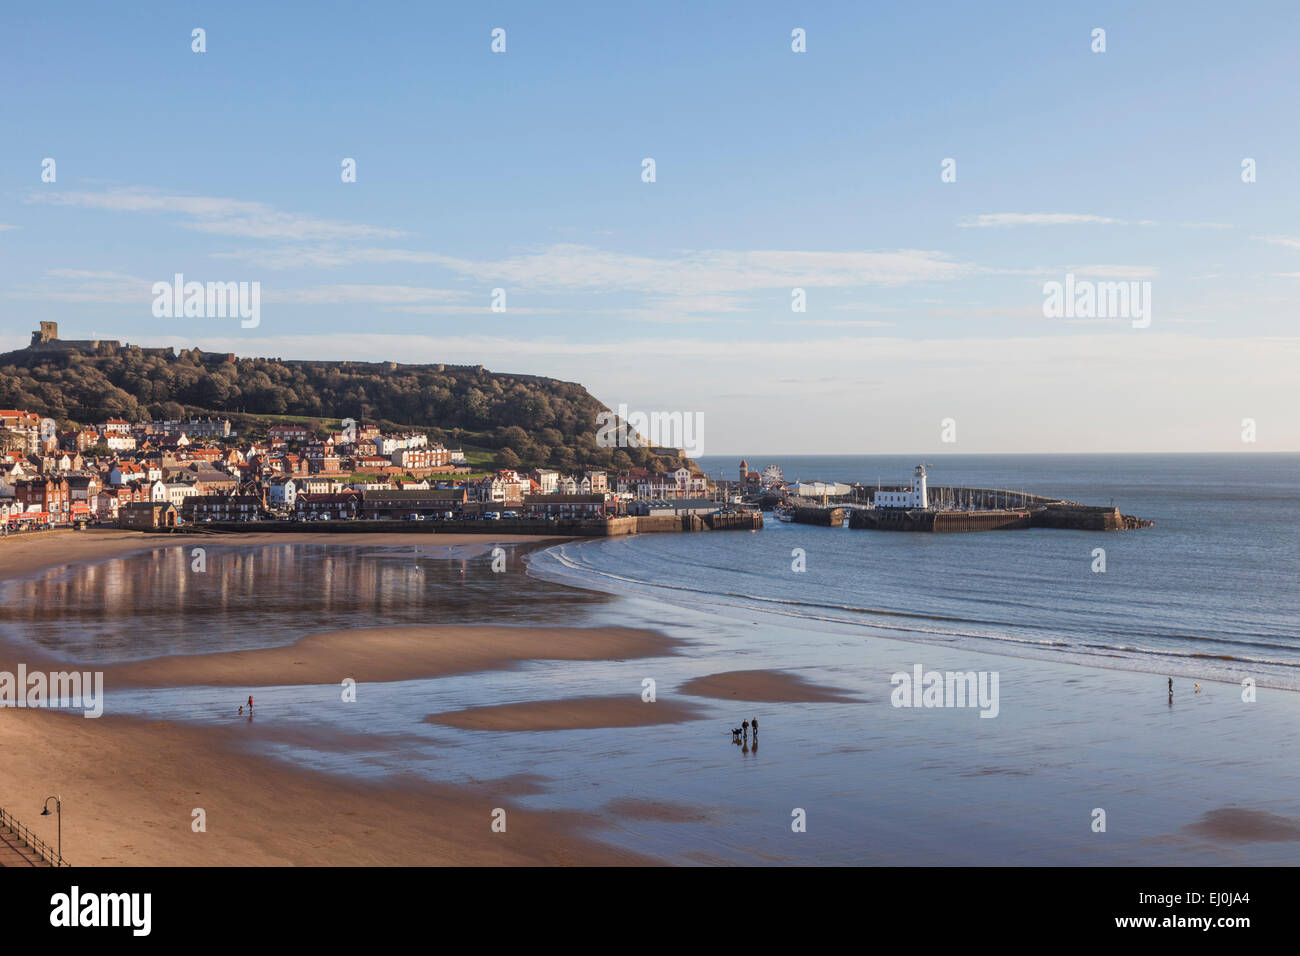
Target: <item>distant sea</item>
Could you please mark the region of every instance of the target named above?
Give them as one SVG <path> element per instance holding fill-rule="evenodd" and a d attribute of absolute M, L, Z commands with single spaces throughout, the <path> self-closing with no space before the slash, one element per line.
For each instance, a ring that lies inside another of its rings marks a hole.
<path fill-rule="evenodd" d="M 1007 488 L 1103 505 L 1155 521 L 1149 529 L 1108 533 L 1041 529 L 949 535 L 856 531 L 769 522 L 761 532 L 642 536 L 567 544 L 533 556 L 531 572 L 559 581 L 740 616 L 764 615 L 787 626 L 837 630 L 990 652 L 1231 681 L 1252 675 L 1261 686 L 1300 688 L 1300 454 L 1241 454 L 1217 455 L 931 455 L 926 460 L 931 484 Z M 778 464 L 786 479 L 905 483 L 918 460 L 900 456 L 760 456 L 748 458 L 752 470 Z M 740 457 L 708 456 L 697 460 L 710 476 L 735 478 Z M 791 570 L 801 548 L 807 570 Z"/>

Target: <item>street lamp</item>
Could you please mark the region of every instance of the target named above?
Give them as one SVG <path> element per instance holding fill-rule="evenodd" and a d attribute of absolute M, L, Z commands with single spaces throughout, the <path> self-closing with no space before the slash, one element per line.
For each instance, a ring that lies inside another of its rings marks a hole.
<path fill-rule="evenodd" d="M 58 825 L 58 855 L 60 864 L 62 863 L 61 842 L 61 796 L 50 796 L 46 798 L 41 815 L 44 816 L 50 815 L 50 811 L 48 805 L 51 800 L 56 801 L 56 810 Z"/>

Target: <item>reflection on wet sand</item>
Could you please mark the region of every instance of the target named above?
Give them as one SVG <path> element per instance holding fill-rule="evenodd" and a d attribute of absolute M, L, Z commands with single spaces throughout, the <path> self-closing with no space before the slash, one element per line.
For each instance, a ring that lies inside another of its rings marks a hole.
<path fill-rule="evenodd" d="M 169 654 L 192 654 L 284 645 L 321 628 L 324 622 L 332 629 L 429 624 L 527 624 L 572 623 L 582 610 L 613 599 L 527 577 L 522 564 L 528 546 L 504 544 L 505 571 L 491 573 L 493 545 L 409 545 L 385 547 L 286 544 L 255 547 L 206 543 L 202 546 L 168 547 L 88 565 L 63 567 L 32 578 L 7 581 L 0 585 L 0 637 L 13 642 L 28 641 L 52 655 L 88 663 L 130 660 Z"/>

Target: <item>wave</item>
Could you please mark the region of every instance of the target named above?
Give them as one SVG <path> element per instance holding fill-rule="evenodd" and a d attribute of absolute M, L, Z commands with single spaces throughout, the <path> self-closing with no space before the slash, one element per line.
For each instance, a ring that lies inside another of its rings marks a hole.
<path fill-rule="evenodd" d="M 671 599 L 674 594 L 702 595 L 716 609 L 743 610 L 809 622 L 869 629 L 890 637 L 922 643 L 954 644 L 979 641 L 983 650 L 993 647 L 1055 653 L 1097 664 L 1097 659 L 1129 656 L 1132 663 L 1161 660 L 1171 663 L 1212 662 L 1235 668 L 1251 667 L 1277 669 L 1277 677 L 1300 673 L 1300 659 L 1244 653 L 1221 653 L 1201 648 L 1148 647 L 1128 640 L 1114 642 L 1027 636 L 1014 630 L 1053 630 L 1046 626 L 1001 620 L 796 599 L 650 580 L 598 567 L 567 554 L 565 545 L 558 545 L 532 555 L 527 563 L 528 571 L 544 578 L 550 570 L 561 582 L 597 586 L 602 580 L 613 593 L 663 592 L 672 603 L 699 609 L 697 603 Z M 1190 641 L 1232 648 L 1296 651 L 1294 646 L 1268 641 L 1254 641 L 1228 637 L 1173 633 L 1148 635 L 1162 639 Z M 557 572 L 535 563 L 537 558 L 549 558 L 563 570 Z M 1280 686 L 1300 690 L 1300 680 L 1284 679 Z M 926 628 L 925 623 L 956 626 Z M 991 632 L 967 628 L 972 627 L 996 628 Z"/>

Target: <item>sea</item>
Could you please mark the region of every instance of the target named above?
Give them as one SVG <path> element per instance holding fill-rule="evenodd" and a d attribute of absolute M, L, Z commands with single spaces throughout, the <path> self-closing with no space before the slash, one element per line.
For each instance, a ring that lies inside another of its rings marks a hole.
<path fill-rule="evenodd" d="M 494 574 L 490 543 L 440 547 L 437 535 L 368 544 L 242 544 L 214 537 L 201 574 L 185 544 L 0 583 L 0 634 L 82 663 L 288 644 L 309 633 L 394 624 L 624 625 L 656 629 L 686 642 L 666 657 L 582 662 L 534 660 L 509 669 L 357 686 L 356 701 L 342 702 L 339 686 L 106 688 L 105 712 L 221 728 L 255 753 L 323 773 L 378 780 L 415 775 L 484 791 L 486 808 L 518 805 L 577 813 L 587 835 L 674 864 L 1294 865 L 1300 858 L 1300 693 L 1300 455 L 1106 455 L 931 456 L 925 460 L 932 484 L 1008 488 L 1119 508 L 1155 523 L 1147 529 L 1110 533 L 1046 529 L 935 535 L 812 527 L 769 520 L 761 530 L 650 534 L 506 548 L 506 571 Z M 424 721 L 429 714 L 517 702 L 646 693 L 698 707 L 698 719 L 637 727 L 505 732 L 460 729 Z M 995 720 L 970 707 L 897 707 L 895 678 L 918 669 L 996 675 L 1001 692 Z M 755 702 L 692 696 L 689 682 L 704 675 L 776 669 L 843 693 L 847 702 Z M 752 469 L 778 464 L 787 479 L 903 484 L 919 461 L 902 456 L 748 457 Z M 760 716 L 764 738 L 732 743 L 729 729 Z M 739 458 L 702 458 L 710 475 L 736 475 Z M 237 714 L 236 704 L 256 690 L 257 717 Z"/>
<path fill-rule="evenodd" d="M 763 531 L 755 534 L 655 535 L 562 545 L 532 558 L 531 571 L 559 581 L 740 616 L 762 613 L 793 628 L 834 628 L 848 633 L 1144 671 L 1230 680 L 1252 677 L 1261 685 L 1300 690 L 1300 454 L 1224 455 L 944 455 L 925 459 L 930 485 L 1009 489 L 1108 506 L 1155 522 L 1150 528 L 1116 533 L 1044 529 L 956 534 L 878 532 L 780 523 L 770 516 Z M 788 480 L 906 485 L 918 460 L 899 456 L 751 456 L 751 470 L 777 465 Z M 700 467 L 712 477 L 736 479 L 739 457 L 699 458 Z"/>

